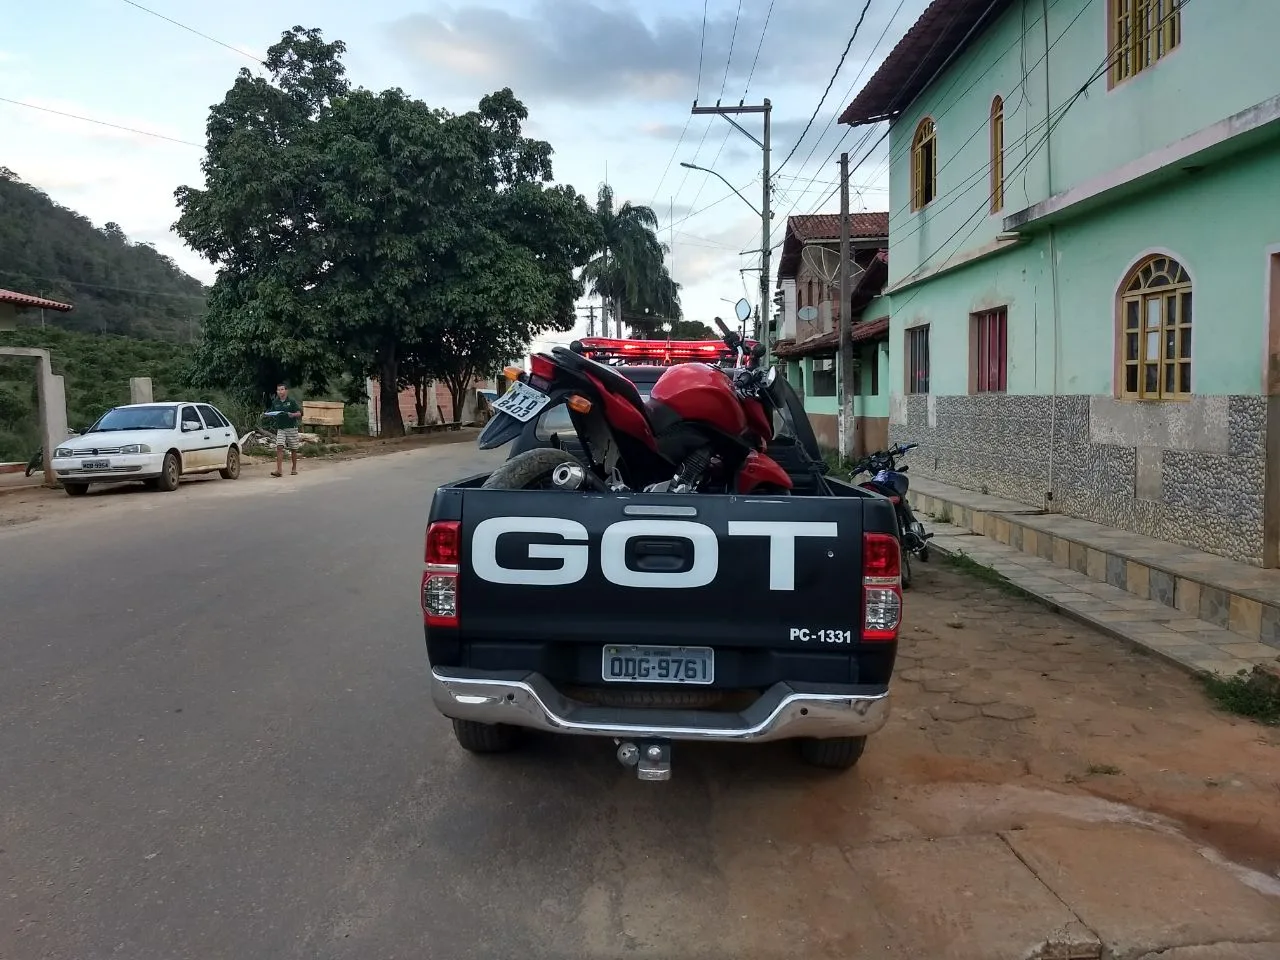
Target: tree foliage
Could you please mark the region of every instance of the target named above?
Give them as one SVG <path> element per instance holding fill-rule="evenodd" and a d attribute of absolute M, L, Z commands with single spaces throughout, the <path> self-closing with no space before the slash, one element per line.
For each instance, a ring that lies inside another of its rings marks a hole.
<path fill-rule="evenodd" d="M 278 379 L 317 385 L 341 370 L 376 376 L 381 384 L 383 430 L 392 434 L 404 431 L 397 399 L 405 358 L 412 358 L 412 375 L 465 384 L 475 371 L 486 371 L 544 329 L 567 329 L 581 285 L 574 275 L 600 241 L 590 209 L 573 188 L 551 185 L 551 147 L 520 132 L 528 111 L 508 89 L 486 96 L 476 110 L 460 114 L 434 109 L 396 89 L 375 92 L 348 88 L 341 63 L 342 43 L 325 43 L 318 31 L 294 27 L 268 53 L 269 80 L 243 70 L 223 102 L 210 111 L 204 190 L 183 186 L 177 194 L 182 213 L 176 228 L 189 244 L 221 268 L 196 364 L 210 382 L 250 392 L 265 390 Z"/>
<path fill-rule="evenodd" d="M 0 287 L 70 303 L 76 308 L 70 314 L 48 314 L 46 322 L 61 329 L 188 342 L 198 336 L 207 290 L 201 282 L 180 270 L 171 259 L 157 252 L 150 244 L 132 242 L 117 223 L 108 223 L 99 229 L 85 217 L 52 201 L 45 193 L 23 182 L 15 172 L 0 166 Z"/>
<path fill-rule="evenodd" d="M 612 187 L 606 184 L 599 188 L 595 213 L 601 237 L 600 244 L 582 274 L 592 292 L 606 300 L 615 323 L 615 335 L 623 336 L 621 325 L 624 320 L 640 335 L 653 336 L 664 320 L 680 320 L 679 286 L 671 277 L 663 259 L 669 250 L 657 237 L 658 219 L 652 208 L 627 201 L 617 208 Z"/>

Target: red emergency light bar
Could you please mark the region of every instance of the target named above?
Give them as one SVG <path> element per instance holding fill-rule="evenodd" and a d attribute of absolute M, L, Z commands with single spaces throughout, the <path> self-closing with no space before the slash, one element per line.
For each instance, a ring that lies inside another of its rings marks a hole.
<path fill-rule="evenodd" d="M 734 360 L 737 352 L 730 350 L 721 340 L 681 341 L 603 338 L 599 337 L 587 337 L 580 340 L 584 355 L 601 362 L 616 360 L 638 364 L 666 365 L 693 361 L 713 362 Z M 744 344 L 744 349 L 749 352 L 756 342 L 748 339 Z"/>

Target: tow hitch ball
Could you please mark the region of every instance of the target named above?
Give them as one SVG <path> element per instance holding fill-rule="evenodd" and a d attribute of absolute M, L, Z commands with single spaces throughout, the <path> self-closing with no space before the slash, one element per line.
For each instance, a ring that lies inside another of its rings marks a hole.
<path fill-rule="evenodd" d="M 665 741 L 648 740 L 638 742 L 618 741 L 617 758 L 622 765 L 628 767 L 636 767 L 638 779 L 649 781 L 665 781 L 671 779 L 671 744 Z"/>

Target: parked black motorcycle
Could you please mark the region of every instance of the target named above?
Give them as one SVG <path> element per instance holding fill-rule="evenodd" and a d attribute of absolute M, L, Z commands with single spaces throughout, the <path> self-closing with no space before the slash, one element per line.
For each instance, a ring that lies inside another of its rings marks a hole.
<path fill-rule="evenodd" d="M 873 453 L 852 465 L 851 474 L 855 480 L 862 473 L 871 473 L 873 478 L 857 485 L 888 498 L 894 505 L 898 519 L 900 540 L 902 551 L 902 576 L 904 588 L 910 584 L 909 554 L 927 563 L 930 556 L 928 541 L 933 537 L 916 518 L 908 503 L 909 480 L 906 475 L 909 465 L 898 466 L 897 460 L 916 447 L 917 443 L 904 444 L 899 443 L 886 450 Z"/>

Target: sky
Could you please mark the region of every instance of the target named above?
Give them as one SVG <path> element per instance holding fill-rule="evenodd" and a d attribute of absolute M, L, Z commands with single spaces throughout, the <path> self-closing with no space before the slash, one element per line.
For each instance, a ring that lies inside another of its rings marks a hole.
<path fill-rule="evenodd" d="M 465 112 L 487 93 L 509 85 L 531 112 L 524 132 L 552 143 L 555 180 L 571 184 L 592 202 L 606 176 L 618 199 L 654 207 L 687 319 L 733 318 L 733 300 L 759 300 L 760 217 L 718 178 L 679 167 L 682 161 L 712 168 L 760 208 L 762 150 L 718 116 L 690 116 L 690 106 L 771 100 L 774 188 L 771 245 L 781 244 L 788 214 L 837 211 L 838 151 L 851 151 L 851 210 L 886 210 L 887 164 L 883 146 L 865 157 L 864 131 L 842 127 L 835 119 L 921 12 L 928 0 L 706 0 L 705 30 L 700 0 L 363 0 L 223 0 L 218 4 L 184 0 L 78 0 L 32 4 L 13 2 L 0 40 L 0 164 L 98 225 L 116 221 L 133 240 L 149 242 L 199 279 L 212 283 L 215 267 L 190 251 L 170 229 L 177 215 L 172 193 L 180 185 L 201 185 L 204 128 L 209 106 L 221 100 L 240 68 L 263 72 L 254 61 L 292 25 L 317 28 L 348 45 L 344 60 L 351 84 L 378 90 L 396 86 L 434 106 Z M 866 17 L 823 103 L 818 105 L 864 8 Z M 758 138 L 760 116 L 738 118 Z"/>

